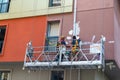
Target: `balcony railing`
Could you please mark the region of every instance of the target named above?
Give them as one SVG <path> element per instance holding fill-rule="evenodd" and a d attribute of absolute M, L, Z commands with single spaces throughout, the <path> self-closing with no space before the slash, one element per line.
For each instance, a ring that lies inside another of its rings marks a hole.
<path fill-rule="evenodd" d="M 24 62 L 24 67 L 60 67 L 58 66 L 62 67 L 77 66 L 75 67 L 86 66 L 94 66 L 102 68 L 104 67 L 104 39 L 102 38 L 101 37 L 100 41 L 95 43 L 91 42 L 82 42 L 76 50 L 76 52 L 74 53 L 71 48 L 71 46 L 67 45 L 69 46 L 64 46 L 62 45 L 58 47 L 57 46 L 55 51 L 51 50 L 50 49 L 53 49 L 51 48 L 56 46 L 45 46 L 35 47 L 28 45 L 27 45 L 25 57 Z M 45 50 L 47 47 L 47 49 L 49 48 L 49 51 Z"/>

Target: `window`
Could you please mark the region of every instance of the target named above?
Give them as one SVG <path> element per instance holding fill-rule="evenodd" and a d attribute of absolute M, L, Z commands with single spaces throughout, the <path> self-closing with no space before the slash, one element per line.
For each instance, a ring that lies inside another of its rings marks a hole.
<path fill-rule="evenodd" d="M 49 0 L 49 7 L 57 6 L 61 6 L 61 0 Z"/>
<path fill-rule="evenodd" d="M 54 22 L 48 22 L 48 26 L 46 40 L 46 46 L 50 46 L 51 47 L 47 48 L 47 50 L 52 51 L 56 51 L 56 47 L 58 39 L 59 33 L 59 23 L 61 22 L 57 21 L 52 21 Z"/>
<path fill-rule="evenodd" d="M 64 80 L 64 71 L 51 71 L 51 80 Z"/>
<path fill-rule="evenodd" d="M 3 13 L 8 12 L 9 8 L 8 10 L 9 6 L 10 0 L 0 0 L 0 13 Z"/>
<path fill-rule="evenodd" d="M 1 71 L 3 70 L 0 70 L 0 80 L 10 80 L 10 71 L 5 70 Z"/>
<path fill-rule="evenodd" d="M 2 51 L 4 40 L 6 30 L 6 26 L 0 26 L 0 54 Z"/>

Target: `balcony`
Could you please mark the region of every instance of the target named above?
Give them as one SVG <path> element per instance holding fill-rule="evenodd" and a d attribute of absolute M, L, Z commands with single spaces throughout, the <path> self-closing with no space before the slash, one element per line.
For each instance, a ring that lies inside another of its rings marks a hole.
<path fill-rule="evenodd" d="M 47 46 L 33 47 L 31 43 L 29 42 L 27 46 L 26 51 L 24 62 L 24 67 L 27 68 L 31 67 L 34 68 L 34 67 L 41 68 L 57 68 L 55 67 L 59 68 L 63 68 L 62 67 L 66 68 L 71 67 L 85 69 L 95 69 L 97 68 L 104 69 L 104 38 L 102 38 L 97 42 L 96 43 L 90 42 L 81 42 L 78 48 L 77 47 L 75 54 L 72 50 L 70 45 L 64 46 L 62 46 L 62 45 L 58 47 L 52 46 Z M 55 48 L 54 51 L 50 49 L 52 49 Z M 49 47 L 49 49 L 50 50 L 46 50 L 46 48 L 48 49 Z"/>

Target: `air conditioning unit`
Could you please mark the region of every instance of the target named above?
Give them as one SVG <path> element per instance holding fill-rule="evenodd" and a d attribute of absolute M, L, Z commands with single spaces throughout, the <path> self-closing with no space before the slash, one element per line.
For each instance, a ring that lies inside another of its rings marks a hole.
<path fill-rule="evenodd" d="M 61 0 L 53 0 L 53 5 L 60 5 L 61 4 Z"/>

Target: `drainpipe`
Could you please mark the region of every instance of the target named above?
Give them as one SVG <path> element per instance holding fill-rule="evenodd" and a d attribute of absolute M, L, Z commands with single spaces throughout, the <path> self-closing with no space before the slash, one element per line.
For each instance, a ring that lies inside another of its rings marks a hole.
<path fill-rule="evenodd" d="M 76 21 L 77 9 L 77 0 L 74 0 L 74 14 L 73 19 L 74 17 L 73 24 L 73 36 L 77 36 L 77 33 L 76 30 L 77 32 L 76 27 Z M 80 80 L 80 68 L 78 71 L 78 80 Z M 70 71 L 70 75 L 71 77 L 71 73 Z M 71 78 L 69 79 L 71 80 Z"/>
<path fill-rule="evenodd" d="M 73 35 L 76 36 L 76 16 L 77 4 L 77 0 L 74 0 L 74 15 L 73 28 Z"/>
<path fill-rule="evenodd" d="M 78 80 L 80 80 L 80 76 L 81 76 L 80 72 L 80 68 L 78 71 Z"/>

